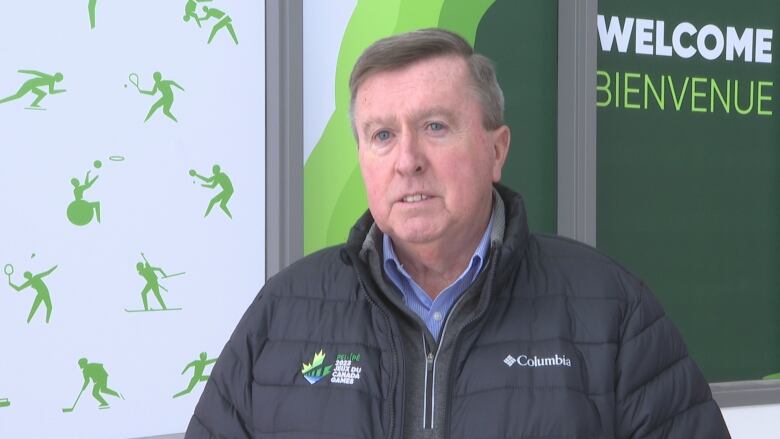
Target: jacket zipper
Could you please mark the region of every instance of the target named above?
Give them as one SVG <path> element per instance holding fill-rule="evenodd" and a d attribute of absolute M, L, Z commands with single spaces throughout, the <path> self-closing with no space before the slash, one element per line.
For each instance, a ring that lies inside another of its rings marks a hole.
<path fill-rule="evenodd" d="M 424 331 L 423 332 L 423 345 L 426 367 L 425 383 L 423 429 L 433 429 L 435 410 L 435 389 L 436 361 L 440 350 L 437 346 L 436 352 L 429 352 L 428 349 Z M 450 309 L 445 320 L 439 339 L 438 345 L 441 346 L 446 333 L 450 317 L 464 298 L 466 294 L 462 294 L 456 301 Z"/>

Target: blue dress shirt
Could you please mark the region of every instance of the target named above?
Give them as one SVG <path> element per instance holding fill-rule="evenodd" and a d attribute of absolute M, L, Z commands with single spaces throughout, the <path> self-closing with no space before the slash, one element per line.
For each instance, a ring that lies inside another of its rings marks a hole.
<path fill-rule="evenodd" d="M 450 310 L 459 297 L 473 284 L 482 269 L 488 253 L 493 222 L 493 214 L 469 264 L 461 275 L 451 284 L 445 288 L 432 300 L 428 295 L 411 277 L 398 259 L 393 247 L 392 242 L 387 234 L 383 234 L 383 256 L 385 273 L 402 295 L 405 305 L 422 319 L 435 339 L 439 339 L 442 327 Z"/>

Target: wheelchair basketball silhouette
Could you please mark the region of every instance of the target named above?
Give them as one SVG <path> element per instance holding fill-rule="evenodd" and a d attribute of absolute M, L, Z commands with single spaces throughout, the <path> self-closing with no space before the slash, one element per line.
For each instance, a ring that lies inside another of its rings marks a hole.
<path fill-rule="evenodd" d="M 97 176 L 90 180 L 90 172 L 88 171 L 85 177 L 83 186 L 77 178 L 71 179 L 75 200 L 68 205 L 66 213 L 69 220 L 73 225 L 83 226 L 88 224 L 92 221 L 93 217 L 100 223 L 100 202 L 90 202 L 83 199 L 83 195 L 86 190 L 90 188 L 99 177 Z M 95 168 L 101 168 L 100 161 L 95 161 Z"/>

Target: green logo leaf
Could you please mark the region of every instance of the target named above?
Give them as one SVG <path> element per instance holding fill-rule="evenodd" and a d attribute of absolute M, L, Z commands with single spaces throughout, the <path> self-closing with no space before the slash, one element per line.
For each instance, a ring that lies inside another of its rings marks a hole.
<path fill-rule="evenodd" d="M 301 372 L 310 384 L 314 384 L 331 373 L 333 365 L 323 365 L 326 355 L 322 349 L 317 353 L 315 354 L 313 360 L 309 363 L 303 363 Z"/>

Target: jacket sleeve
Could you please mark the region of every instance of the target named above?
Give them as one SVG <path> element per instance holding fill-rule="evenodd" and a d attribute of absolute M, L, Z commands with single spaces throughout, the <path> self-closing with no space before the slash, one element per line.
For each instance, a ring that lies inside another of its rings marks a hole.
<path fill-rule="evenodd" d="M 679 333 L 652 294 L 643 284 L 637 283 L 638 292 L 629 302 L 625 317 L 622 323 L 617 361 L 616 394 L 616 436 L 621 439 L 658 438 L 714 439 L 731 438 L 719 408 L 713 399 L 709 386 L 698 367 L 690 357 Z"/>
<path fill-rule="evenodd" d="M 211 373 L 185 434 L 185 439 L 248 439 L 252 437 L 252 395 L 253 367 L 265 343 L 268 320 L 267 302 L 260 293 L 246 312 L 223 349 Z"/>

